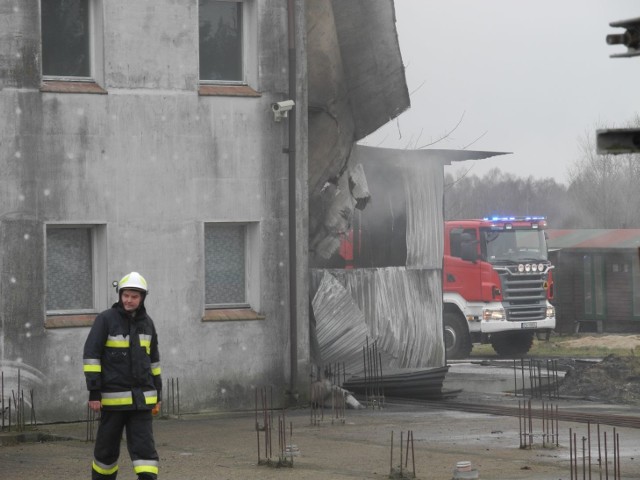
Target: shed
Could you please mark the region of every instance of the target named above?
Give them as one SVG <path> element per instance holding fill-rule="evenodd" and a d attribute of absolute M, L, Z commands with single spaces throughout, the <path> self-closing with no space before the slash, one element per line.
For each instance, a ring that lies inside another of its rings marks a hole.
<path fill-rule="evenodd" d="M 551 260 L 556 267 L 554 271 L 554 298 L 552 302 L 556 308 L 557 325 L 556 331 L 561 332 L 636 333 L 640 332 L 640 229 L 548 229 L 548 240 Z"/>

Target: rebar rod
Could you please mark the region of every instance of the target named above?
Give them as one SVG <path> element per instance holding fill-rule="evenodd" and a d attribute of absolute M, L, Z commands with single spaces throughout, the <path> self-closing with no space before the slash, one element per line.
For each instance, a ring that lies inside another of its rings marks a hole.
<path fill-rule="evenodd" d="M 21 369 L 18 369 L 18 381 L 17 394 L 18 402 L 13 402 L 16 403 L 16 426 L 18 431 L 22 431 L 21 412 L 20 398 L 21 384 Z"/>
<path fill-rule="evenodd" d="M 518 411 L 519 431 L 519 448 L 523 449 L 522 442 L 522 427 L 521 408 L 521 403 L 522 402 L 518 401 Z"/>
<path fill-rule="evenodd" d="M 551 394 L 551 380 L 550 369 L 549 358 L 548 360 L 547 358 L 546 362 L 547 382 L 548 398 L 550 401 L 552 397 Z"/>
<path fill-rule="evenodd" d="M 529 399 L 528 407 L 529 417 L 528 425 L 529 431 L 529 445 L 530 449 L 532 447 L 533 439 L 533 422 L 532 424 L 533 419 L 531 407 L 531 399 Z"/>
<path fill-rule="evenodd" d="M 605 463 L 605 479 L 607 480 L 609 479 L 608 470 L 608 457 L 607 438 L 607 433 L 605 430 L 604 435 L 604 443 Z"/>
<path fill-rule="evenodd" d="M 382 362 L 382 358 L 381 353 L 378 354 L 379 360 L 379 375 L 381 386 L 382 406 L 386 405 L 385 404 L 384 382 L 382 381 L 383 377 Z"/>
<path fill-rule="evenodd" d="M 411 431 L 411 449 L 412 453 L 411 454 L 412 460 L 413 478 L 417 477 L 416 476 L 415 460 L 414 447 L 414 438 L 413 431 Z"/>
<path fill-rule="evenodd" d="M 363 357 L 364 373 L 364 377 L 365 401 L 368 406 L 368 387 L 367 366 L 367 362 L 366 349 L 364 345 L 363 348 Z M 367 339 L 367 346 L 368 344 L 368 337 Z"/>
<path fill-rule="evenodd" d="M 614 467 L 613 472 L 614 476 L 614 480 L 618 480 L 618 464 L 617 460 L 618 452 L 617 448 L 618 446 L 616 441 L 617 433 L 616 435 L 616 430 L 614 427 L 613 432 L 612 440 L 613 444 L 613 463 Z"/>
<path fill-rule="evenodd" d="M 617 454 L 617 466 L 618 480 L 621 480 L 621 476 L 620 459 L 619 437 L 619 434 L 616 434 Z"/>
<path fill-rule="evenodd" d="M 600 424 L 598 421 L 597 426 L 598 447 L 598 456 L 599 474 L 600 480 L 602 479 L 602 460 L 601 441 L 600 428 Z"/>
<path fill-rule="evenodd" d="M 30 389 L 30 398 L 31 408 L 30 423 L 33 427 L 37 424 L 35 407 L 34 390 L 35 389 Z"/>
<path fill-rule="evenodd" d="M 258 389 L 256 386 L 255 393 L 255 425 L 257 440 L 258 463 L 258 465 L 261 463 L 260 448 L 261 450 L 260 443 L 259 425 L 258 416 Z"/>
<path fill-rule="evenodd" d="M 541 362 L 539 361 L 537 362 L 538 382 L 538 393 L 537 397 L 541 399 L 543 395 L 542 388 L 542 381 Z"/>
<path fill-rule="evenodd" d="M 1 431 L 4 431 L 5 427 L 5 406 L 4 385 L 4 371 L 0 372 L 0 388 L 1 406 L 2 426 Z"/>
<path fill-rule="evenodd" d="M 555 408 L 555 412 L 556 432 L 556 446 L 559 446 L 559 422 L 558 407 L 556 404 Z"/>
<path fill-rule="evenodd" d="M 587 428 L 588 436 L 587 434 L 588 442 L 588 462 L 589 480 L 591 480 L 592 463 L 591 454 L 591 422 L 587 422 Z"/>
<path fill-rule="evenodd" d="M 393 430 L 391 433 L 391 440 L 390 459 L 390 477 L 393 473 L 393 455 L 394 441 L 393 440 L 394 434 Z"/>
<path fill-rule="evenodd" d="M 547 419 L 547 406 L 542 401 L 542 446 L 544 447 L 546 443 L 547 433 L 546 429 Z"/>
<path fill-rule="evenodd" d="M 576 480 L 578 480 L 578 438 L 576 432 L 573 432 L 573 461 L 576 473 Z"/>
<path fill-rule="evenodd" d="M 573 450 L 573 439 L 572 441 L 573 435 L 571 427 L 569 430 L 570 450 L 570 480 L 574 480 L 573 458 L 574 453 Z"/>
<path fill-rule="evenodd" d="M 177 403 L 178 409 L 177 414 L 179 418 L 180 416 L 180 393 L 179 382 L 179 378 L 176 378 L 177 392 Z"/>
<path fill-rule="evenodd" d="M 400 468 L 400 477 L 401 479 L 403 475 L 402 473 L 402 469 L 403 449 L 403 433 L 401 430 L 400 443 L 400 460 L 399 464 Z"/>
<path fill-rule="evenodd" d="M 409 452 L 410 439 L 410 435 L 411 431 L 409 430 L 407 433 L 406 443 L 405 454 L 405 468 L 409 467 L 408 466 Z"/>

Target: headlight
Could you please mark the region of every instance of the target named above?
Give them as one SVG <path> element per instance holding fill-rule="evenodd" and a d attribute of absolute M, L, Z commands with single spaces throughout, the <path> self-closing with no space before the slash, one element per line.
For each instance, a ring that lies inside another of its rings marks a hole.
<path fill-rule="evenodd" d="M 486 321 L 501 321 L 506 319 L 505 317 L 505 313 L 504 309 L 484 309 L 483 312 L 483 320 Z"/>
<path fill-rule="evenodd" d="M 530 272 L 531 268 L 531 265 L 530 264 L 526 264 L 525 266 L 525 270 L 526 272 Z"/>
<path fill-rule="evenodd" d="M 531 267 L 533 272 L 536 272 L 538 268 L 539 267 L 535 264 L 531 264 L 533 265 Z"/>
<path fill-rule="evenodd" d="M 546 311 L 546 317 L 549 318 L 555 317 L 555 309 L 552 305 L 548 305 Z"/>
<path fill-rule="evenodd" d="M 523 264 L 519 264 L 518 267 L 518 272 L 522 273 L 523 271 L 524 273 L 524 266 Z"/>
<path fill-rule="evenodd" d="M 544 271 L 544 266 L 545 268 L 544 264 L 540 263 L 538 266 L 538 270 L 541 272 Z"/>

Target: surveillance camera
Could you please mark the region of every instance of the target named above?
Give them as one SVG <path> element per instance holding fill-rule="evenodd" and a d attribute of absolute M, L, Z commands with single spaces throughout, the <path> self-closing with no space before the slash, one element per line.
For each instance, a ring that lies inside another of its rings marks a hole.
<path fill-rule="evenodd" d="M 292 100 L 284 100 L 286 101 L 277 102 L 272 104 L 272 109 L 274 112 L 279 111 L 288 111 L 292 109 L 295 104 L 296 103 Z"/>
<path fill-rule="evenodd" d="M 271 103 L 271 108 L 274 114 L 274 120 L 277 122 L 281 121 L 282 118 L 288 117 L 288 111 L 292 109 L 295 105 L 295 102 L 292 100 L 287 100 L 279 102 Z"/>

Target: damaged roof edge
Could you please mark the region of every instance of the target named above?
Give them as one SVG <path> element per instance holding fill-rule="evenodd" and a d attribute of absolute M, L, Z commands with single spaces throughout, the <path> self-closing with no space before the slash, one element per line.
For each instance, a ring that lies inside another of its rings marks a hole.
<path fill-rule="evenodd" d="M 470 160 L 479 160 L 497 156 L 510 154 L 513 152 L 479 151 L 447 149 L 398 149 L 379 147 L 375 147 L 357 144 L 354 150 L 358 150 L 358 156 L 362 157 L 368 154 L 378 155 L 395 156 L 402 158 L 421 160 L 438 160 L 444 165 L 450 165 L 454 162 Z"/>
<path fill-rule="evenodd" d="M 393 0 L 332 0 L 332 4 L 341 57 L 349 94 L 349 102 L 354 116 L 356 140 L 364 138 L 392 119 L 398 116 L 410 107 L 410 100 L 396 27 L 395 9 Z"/>

